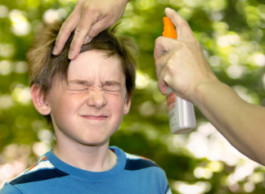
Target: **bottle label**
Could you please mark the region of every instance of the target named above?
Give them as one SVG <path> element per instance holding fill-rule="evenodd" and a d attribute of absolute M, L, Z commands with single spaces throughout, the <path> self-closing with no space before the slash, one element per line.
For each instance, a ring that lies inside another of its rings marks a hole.
<path fill-rule="evenodd" d="M 178 114 L 177 103 L 176 105 L 177 101 L 177 97 L 175 93 L 176 92 L 173 92 L 168 95 L 167 96 L 167 102 L 169 115 L 170 127 L 171 129 L 178 128 Z"/>
<path fill-rule="evenodd" d="M 168 106 L 175 103 L 173 102 L 176 102 L 176 94 L 173 92 L 171 93 L 167 96 L 167 104 Z"/>

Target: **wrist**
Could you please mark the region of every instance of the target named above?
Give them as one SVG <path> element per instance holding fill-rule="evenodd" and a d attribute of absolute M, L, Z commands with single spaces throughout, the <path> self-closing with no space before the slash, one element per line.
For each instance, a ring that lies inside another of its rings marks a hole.
<path fill-rule="evenodd" d="M 221 90 L 220 88 L 227 87 L 229 87 L 228 86 L 220 81 L 216 78 L 217 79 L 209 80 L 205 81 L 198 84 L 197 85 L 194 90 L 194 95 L 192 95 L 191 100 L 196 106 L 202 105 L 207 99 L 208 96 L 211 95 L 212 95 Z"/>

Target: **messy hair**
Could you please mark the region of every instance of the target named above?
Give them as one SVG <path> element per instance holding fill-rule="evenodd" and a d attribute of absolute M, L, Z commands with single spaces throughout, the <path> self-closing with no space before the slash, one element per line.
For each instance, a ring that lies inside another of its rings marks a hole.
<path fill-rule="evenodd" d="M 50 89 L 51 89 L 54 78 L 58 76 L 62 80 L 67 81 L 67 76 L 69 65 L 71 61 L 68 57 L 68 53 L 70 49 L 70 45 L 74 35 L 74 31 L 73 31 L 65 44 L 64 48 L 60 55 L 56 56 L 52 54 L 53 47 L 54 47 L 56 38 L 62 25 L 62 22 L 57 22 L 52 24 L 43 24 L 39 31 L 37 33 L 32 45 L 27 54 L 27 60 L 30 67 L 30 86 L 35 85 L 39 87 L 42 94 L 46 97 Z M 117 36 L 116 33 L 117 25 L 116 25 L 101 32 L 88 43 L 84 44 L 81 49 L 80 53 L 91 50 L 98 50 L 106 52 L 108 58 L 109 57 L 114 55 L 118 56 L 122 63 L 122 69 L 126 79 L 126 86 L 127 96 L 131 97 L 135 88 L 135 79 L 136 75 L 135 71 L 136 67 L 136 60 L 134 56 L 136 49 L 136 47 L 133 41 L 130 37 L 122 36 Z M 48 122 L 52 121 L 49 114 L 48 116 L 45 116 Z"/>

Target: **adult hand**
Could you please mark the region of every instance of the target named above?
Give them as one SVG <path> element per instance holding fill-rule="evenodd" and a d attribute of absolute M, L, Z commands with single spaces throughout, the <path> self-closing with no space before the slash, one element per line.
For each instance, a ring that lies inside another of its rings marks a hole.
<path fill-rule="evenodd" d="M 166 94 L 168 85 L 176 92 L 178 96 L 184 99 L 192 101 L 195 94 L 196 87 L 200 84 L 210 81 L 216 81 L 218 80 L 211 69 L 203 53 L 201 46 L 194 37 L 193 33 L 188 24 L 177 12 L 169 8 L 166 8 L 165 13 L 171 20 L 176 27 L 178 35 L 177 40 L 173 40 L 169 38 L 165 37 L 161 37 L 157 38 L 155 45 L 154 55 L 156 68 L 156 72 L 158 80 L 158 87 L 162 94 Z"/>
<path fill-rule="evenodd" d="M 264 138 L 265 134 L 264 125 L 265 127 L 265 107 L 250 104 L 239 97 L 236 92 L 227 85 L 218 80 L 212 71 L 205 58 L 201 47 L 194 37 L 192 32 L 187 22 L 177 13 L 174 10 L 167 8 L 165 12 L 175 25 L 178 33 L 178 39 L 174 40 L 164 37 L 159 37 L 156 41 L 154 54 L 156 67 L 156 71 L 158 79 L 158 86 L 162 94 L 166 94 L 167 86 L 171 87 L 180 97 L 189 100 L 195 104 L 202 113 L 230 143 L 242 153 L 251 159 L 265 166 L 265 152 L 260 148 L 265 146 Z"/>
<path fill-rule="evenodd" d="M 53 54 L 56 55 L 60 54 L 64 46 L 72 31 L 75 30 L 74 38 L 70 46 L 70 50 L 68 55 L 69 59 L 75 59 L 78 55 L 82 45 L 88 42 L 93 38 L 100 32 L 105 29 L 113 25 L 123 14 L 125 10 L 128 0 L 78 0 L 76 5 L 73 11 L 63 24 L 56 40 L 55 46 L 53 50 Z"/>

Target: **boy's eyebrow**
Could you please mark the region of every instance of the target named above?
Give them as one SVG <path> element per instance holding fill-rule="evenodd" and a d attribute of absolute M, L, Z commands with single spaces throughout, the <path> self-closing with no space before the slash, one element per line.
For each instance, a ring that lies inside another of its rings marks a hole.
<path fill-rule="evenodd" d="M 112 85 L 121 86 L 121 84 L 119 82 L 115 81 L 107 81 L 103 82 L 103 85 Z"/>
<path fill-rule="evenodd" d="M 90 86 L 94 84 L 93 83 L 86 80 L 82 80 L 76 79 L 75 80 L 71 80 L 67 82 L 70 84 L 77 84 L 86 86 Z"/>

